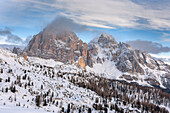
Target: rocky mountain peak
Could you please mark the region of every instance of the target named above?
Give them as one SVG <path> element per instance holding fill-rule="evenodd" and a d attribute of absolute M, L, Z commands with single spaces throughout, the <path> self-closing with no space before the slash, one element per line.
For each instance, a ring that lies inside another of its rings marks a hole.
<path fill-rule="evenodd" d="M 101 43 L 99 42 L 107 43 L 112 42 L 110 43 L 117 44 L 116 40 L 114 39 L 115 38 L 110 35 L 105 33 L 101 34 L 101 36 L 99 38 L 98 42 Z"/>
<path fill-rule="evenodd" d="M 98 40 L 98 44 L 102 47 L 106 48 L 110 48 L 110 46 L 115 45 L 117 44 L 116 40 L 110 35 L 104 33 L 102 34 L 101 35 Z"/>
<path fill-rule="evenodd" d="M 24 51 L 29 55 L 27 56 L 36 56 L 41 58 L 50 59 L 50 58 L 56 60 L 56 61 L 60 61 L 66 63 L 76 61 L 81 57 L 84 59 L 85 65 L 87 65 L 87 55 L 88 47 L 86 43 L 83 43 L 83 41 L 79 39 L 75 33 L 73 32 L 68 31 L 64 31 L 60 33 L 55 33 L 54 31 L 52 32 L 47 29 L 46 29 L 41 32 L 33 37 L 33 38 L 29 43 L 27 47 L 26 47 Z"/>
<path fill-rule="evenodd" d="M 95 48 L 93 47 L 97 45 L 103 48 L 112 48 L 116 46 L 118 44 L 114 38 L 113 36 L 112 38 L 112 36 L 105 33 L 101 34 L 101 35 L 102 36 L 94 38 L 93 40 L 88 43 L 88 46 L 91 50 L 91 48 Z"/>

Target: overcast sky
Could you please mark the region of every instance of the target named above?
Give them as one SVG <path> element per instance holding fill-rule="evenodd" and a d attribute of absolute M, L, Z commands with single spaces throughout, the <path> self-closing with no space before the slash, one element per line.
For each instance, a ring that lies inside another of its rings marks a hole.
<path fill-rule="evenodd" d="M 124 41 L 122 42 L 130 41 L 134 44 L 140 40 L 147 44 L 152 43 L 158 43 L 162 45 L 158 47 L 170 47 L 170 0 L 0 0 L 0 43 L 16 43 L 23 42 L 18 38 L 21 38 L 25 43 L 25 40 L 38 33 L 46 26 L 57 18 L 63 17 L 69 19 L 70 25 L 77 25 L 80 27 L 86 29 L 79 31 L 75 31 L 77 34 L 83 41 L 88 42 L 92 39 L 104 32 L 113 35 L 117 41 Z M 6 34 L 3 32 L 8 31 Z"/>

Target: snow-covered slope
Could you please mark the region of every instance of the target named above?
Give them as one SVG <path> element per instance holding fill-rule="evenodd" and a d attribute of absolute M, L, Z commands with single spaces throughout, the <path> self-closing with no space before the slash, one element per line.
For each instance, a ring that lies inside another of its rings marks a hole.
<path fill-rule="evenodd" d="M 0 112 L 3 113 L 50 113 L 48 112 L 43 110 L 32 108 L 24 108 L 19 106 L 13 105 L 3 105 L 3 103 L 0 103 Z"/>
<path fill-rule="evenodd" d="M 91 71 L 94 72 L 100 76 L 101 76 L 112 79 L 119 79 L 120 76 L 122 76 L 122 72 L 117 69 L 114 62 L 109 62 L 111 61 L 107 60 L 105 62 L 101 64 L 99 63 L 94 64 L 93 67 L 94 68 L 91 68 L 87 66 L 86 69 L 91 72 Z"/>
<path fill-rule="evenodd" d="M 0 48 L 0 113 L 8 113 L 12 111 L 17 112 L 35 113 L 56 112 L 54 113 L 63 112 L 71 112 L 75 113 L 79 112 L 92 113 L 90 112 L 97 113 L 100 111 L 112 113 L 110 112 L 142 112 L 142 107 L 146 107 L 145 101 L 142 103 L 140 103 L 140 108 L 134 105 L 138 102 L 138 97 L 143 98 L 144 94 L 147 100 L 149 100 L 149 104 L 154 108 L 158 107 L 158 110 L 167 111 L 164 107 L 169 109 L 169 98 L 168 94 L 164 93 L 159 89 L 141 88 L 138 86 L 119 81 L 116 81 L 112 79 L 107 79 L 100 74 L 104 72 L 110 72 L 105 74 L 115 73 L 121 75 L 120 71 L 113 68 L 113 70 L 108 70 L 109 67 L 115 65 L 112 63 L 107 63 L 107 67 L 102 71 L 96 74 L 91 71 L 97 70 L 97 66 L 100 66 L 100 68 L 104 68 L 102 65 L 98 64 L 90 71 L 90 69 L 86 72 L 79 68 L 75 65 L 69 65 L 54 61 L 50 59 L 48 60 L 32 57 L 28 57 L 28 61 L 25 61 L 23 57 L 20 57 L 14 54 L 9 51 Z M 157 104 L 159 100 L 155 100 L 159 97 L 160 99 L 163 94 L 164 99 L 163 103 L 162 100 L 160 108 Z M 139 96 L 134 97 L 130 92 Z M 131 100 L 128 103 L 127 99 Z M 145 112 L 148 110 L 144 108 Z M 136 89 L 134 91 L 134 85 Z M 157 98 L 151 98 L 152 97 L 157 97 Z M 125 91 L 127 93 L 122 93 Z M 155 91 L 157 93 L 155 96 Z M 143 99 L 139 100 L 142 101 Z"/>
<path fill-rule="evenodd" d="M 38 109 L 43 109 L 47 111 L 54 111 L 56 112 L 61 110 L 62 108 L 59 107 L 62 103 L 66 108 L 68 103 L 73 103 L 76 107 L 84 105 L 91 106 L 93 102 L 90 98 L 98 97 L 97 96 L 94 92 L 75 86 L 67 80 L 60 78 L 53 77 L 56 76 L 55 72 L 58 72 L 61 67 L 66 73 L 67 71 L 72 72 L 75 70 L 77 73 L 79 68 L 69 69 L 73 67 L 71 67 L 62 65 L 62 63 L 53 61 L 54 60 L 45 60 L 37 58 L 32 58 L 34 57 L 29 58 L 30 62 L 25 61 L 22 57 L 18 57 L 10 52 L 2 49 L 0 49 L 0 55 L 1 63 L 0 67 L 1 71 L 0 77 L 2 81 L 0 83 L 0 90 L 1 88 L 0 97 L 0 102 L 3 104 L 7 105 L 14 106 L 14 105 L 32 109 L 37 108 L 34 102 L 36 98 L 35 97 L 36 95 L 40 95 L 44 93 L 48 93 L 48 95 L 50 95 L 45 98 L 49 101 L 52 94 L 55 98 L 52 99 L 52 102 L 56 103 L 57 102 L 58 103 L 58 107 L 55 106 L 50 103 L 50 106 L 42 108 L 41 107 Z M 16 92 L 14 93 L 10 91 L 7 91 L 14 87 L 16 88 Z M 55 71 L 54 68 L 54 64 L 55 66 Z M 71 71 L 68 70 L 70 69 Z"/>

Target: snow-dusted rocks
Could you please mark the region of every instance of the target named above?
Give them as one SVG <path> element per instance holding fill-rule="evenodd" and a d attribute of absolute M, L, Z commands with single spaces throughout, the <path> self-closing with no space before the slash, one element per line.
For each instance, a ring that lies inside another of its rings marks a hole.
<path fill-rule="evenodd" d="M 117 43 L 113 37 L 109 35 L 103 33 L 100 37 L 96 38 L 93 40 L 88 44 L 89 48 L 89 53 L 91 54 L 91 58 L 93 66 L 101 64 L 103 67 L 107 67 L 108 72 L 106 71 L 102 73 L 104 73 L 111 76 L 113 76 L 109 74 L 112 73 L 108 70 L 111 70 L 116 67 L 121 73 L 122 71 L 122 76 L 120 76 L 120 74 L 113 75 L 122 78 L 129 81 L 133 81 L 137 82 L 142 83 L 141 81 L 146 82 L 151 85 L 154 85 L 168 88 L 167 82 L 165 83 L 166 79 L 169 83 L 170 82 L 168 78 L 166 76 L 165 78 L 165 73 L 169 73 L 170 70 L 168 65 L 167 65 L 163 62 L 156 60 L 149 55 L 148 53 L 133 49 L 131 46 L 125 43 Z M 107 66 L 106 61 L 113 64 L 112 66 L 108 67 Z M 102 69 L 98 69 L 98 70 L 102 70 L 105 68 L 100 68 Z M 93 69 L 92 69 L 92 70 L 96 71 Z M 162 85 L 165 84 L 167 85 Z"/>
<path fill-rule="evenodd" d="M 101 35 L 98 40 L 98 44 L 102 47 L 105 48 L 109 48 L 113 45 L 118 43 L 116 41 L 111 35 L 105 34 L 101 34 Z"/>
<path fill-rule="evenodd" d="M 104 60 L 109 60 L 111 62 L 115 62 L 116 65 L 119 70 L 123 72 L 137 73 L 144 74 L 144 72 L 140 65 L 139 66 L 138 59 L 135 52 L 129 45 L 124 43 L 120 43 L 118 44 L 112 36 L 106 34 L 102 34 L 96 41 L 91 41 L 94 43 L 89 43 L 90 52 L 93 56 L 93 58 L 92 58 L 94 63 L 102 63 L 106 61 Z"/>
<path fill-rule="evenodd" d="M 22 55 L 23 54 L 23 50 L 19 49 L 21 48 L 14 47 L 12 52 L 18 55 Z"/>

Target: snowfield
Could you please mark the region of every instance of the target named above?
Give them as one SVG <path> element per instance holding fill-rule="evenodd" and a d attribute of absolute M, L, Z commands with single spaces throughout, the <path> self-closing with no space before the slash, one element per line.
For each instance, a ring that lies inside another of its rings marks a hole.
<path fill-rule="evenodd" d="M 50 113 L 46 111 L 33 108 L 27 108 L 17 107 L 14 105 L 6 105 L 4 106 L 1 102 L 0 105 L 0 113 Z"/>
<path fill-rule="evenodd" d="M 119 79 L 120 76 L 122 76 L 122 72 L 119 71 L 116 67 L 114 63 L 115 62 L 111 62 L 107 60 L 102 64 L 97 63 L 93 65 L 93 68 L 91 68 L 87 66 L 87 71 L 97 73 L 95 74 L 101 75 L 101 73 L 104 77 L 112 79 Z"/>

